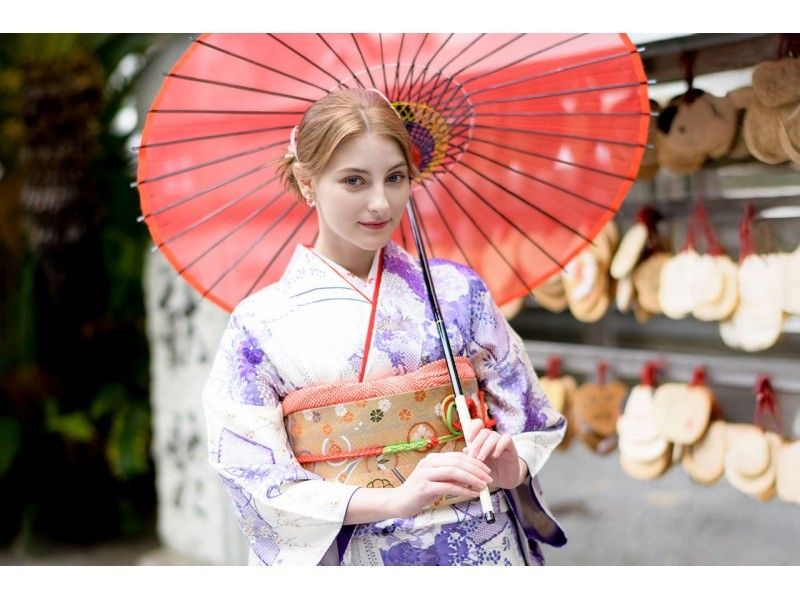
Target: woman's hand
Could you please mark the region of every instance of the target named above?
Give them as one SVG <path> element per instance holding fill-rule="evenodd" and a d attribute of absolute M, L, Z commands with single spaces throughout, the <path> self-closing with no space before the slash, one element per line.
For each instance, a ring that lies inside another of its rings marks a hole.
<path fill-rule="evenodd" d="M 481 462 L 489 466 L 491 476 L 494 480 L 494 486 L 505 489 L 515 488 L 521 481 L 522 475 L 522 462 L 518 455 L 511 436 L 507 434 L 501 434 L 495 431 L 484 427 L 483 421 L 479 419 L 472 419 L 467 425 L 465 431 L 465 438 L 469 445 L 463 449 L 467 455 L 475 457 Z"/>
<path fill-rule="evenodd" d="M 478 497 L 481 490 L 493 481 L 489 473 L 489 467 L 472 456 L 457 452 L 445 452 L 443 453 L 430 453 L 418 462 L 415 468 L 402 485 L 393 489 L 393 500 L 397 511 L 405 518 L 415 515 L 428 505 L 444 495 L 452 494 L 473 499 Z"/>

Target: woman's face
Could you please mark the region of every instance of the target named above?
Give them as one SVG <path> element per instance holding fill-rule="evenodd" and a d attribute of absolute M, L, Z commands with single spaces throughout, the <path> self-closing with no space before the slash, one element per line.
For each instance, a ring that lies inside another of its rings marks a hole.
<path fill-rule="evenodd" d="M 318 244 L 337 256 L 351 256 L 363 252 L 373 252 L 386 245 L 401 220 L 409 197 L 410 185 L 407 166 L 401 148 L 389 136 L 368 132 L 347 139 L 338 146 L 326 168 L 317 176 L 311 179 L 312 198 L 316 199 L 320 232 Z M 386 222 L 383 227 L 365 227 L 365 223 Z"/>

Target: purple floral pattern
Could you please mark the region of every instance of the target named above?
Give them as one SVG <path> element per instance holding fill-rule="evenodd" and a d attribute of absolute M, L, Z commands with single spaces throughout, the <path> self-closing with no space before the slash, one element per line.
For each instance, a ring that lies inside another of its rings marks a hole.
<path fill-rule="evenodd" d="M 371 304 L 351 301 L 342 291 L 341 279 L 306 248 L 298 247 L 280 281 L 248 297 L 236 307 L 222 340 L 204 396 L 209 422 L 209 450 L 221 459 L 211 459 L 229 489 L 240 522 L 251 543 L 254 561 L 267 564 L 317 564 L 336 543 L 353 487 L 323 480 L 297 463 L 286 439 L 280 401 L 288 392 L 314 384 L 358 379 L 364 354 L 364 334 L 371 319 Z M 520 338 L 506 322 L 482 280 L 471 269 L 448 260 L 434 259 L 429 263 L 453 354 L 470 357 L 498 431 L 512 435 L 519 454 L 534 477 L 564 433 L 564 418 L 550 408 L 540 388 Z M 360 549 L 339 554 L 342 564 L 413 564 L 482 565 L 541 564 L 536 543 L 529 532 L 537 523 L 519 519 L 527 511 L 551 518 L 538 504 L 497 508 L 495 524 L 485 524 L 478 500 L 424 511 L 418 516 L 354 526 L 351 542 Z M 444 357 L 417 260 L 391 241 L 384 250 L 384 269 L 365 373 L 367 377 L 410 371 Z M 370 414 L 373 421 L 392 414 L 388 406 Z M 236 452 L 222 446 L 225 437 L 235 438 Z M 256 439 L 260 449 L 254 450 L 247 443 Z M 520 543 L 519 528 L 529 536 Z M 364 422 L 352 422 L 356 433 Z M 492 497 L 499 501 L 506 494 L 499 492 Z M 315 412 L 305 414 L 313 422 Z M 234 437 L 225 433 L 236 428 Z"/>

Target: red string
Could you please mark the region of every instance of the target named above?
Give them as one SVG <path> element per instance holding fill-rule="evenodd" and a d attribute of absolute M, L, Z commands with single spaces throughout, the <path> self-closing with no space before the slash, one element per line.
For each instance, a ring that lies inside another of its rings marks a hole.
<path fill-rule="evenodd" d="M 657 235 L 657 224 L 662 218 L 662 214 L 651 206 L 646 206 L 637 210 L 636 220 L 647 228 L 648 232 L 647 240 L 645 246 L 642 257 L 644 259 L 656 251 L 663 249 Z"/>
<path fill-rule="evenodd" d="M 660 213 L 657 210 L 650 206 L 641 207 L 637 212 L 636 217 L 637 222 L 641 223 L 646 226 L 649 231 L 655 230 L 656 224 L 662 217 Z"/>
<path fill-rule="evenodd" d="M 658 364 L 652 361 L 646 361 L 641 371 L 641 384 L 646 386 L 655 387 L 657 384 L 657 378 Z"/>
<path fill-rule="evenodd" d="M 483 390 L 479 390 L 479 399 L 481 410 L 479 413 L 478 406 L 470 396 L 465 398 L 471 418 L 482 420 L 485 428 L 493 428 L 496 423 L 496 419 L 488 417 L 485 401 L 485 393 Z M 462 431 L 462 427 L 459 421 L 452 421 L 452 428 L 458 431 Z"/>
<path fill-rule="evenodd" d="M 695 212 L 696 222 L 702 227 L 707 245 L 707 252 L 712 255 L 721 255 L 724 253 L 718 241 L 718 239 L 710 223 L 707 211 L 702 200 L 698 200 L 695 206 Z"/>
<path fill-rule="evenodd" d="M 692 250 L 695 246 L 695 230 L 696 226 L 695 221 L 695 216 L 694 211 L 689 217 L 687 223 L 687 235 L 686 240 L 682 248 L 682 251 Z"/>
<path fill-rule="evenodd" d="M 608 362 L 601 360 L 597 362 L 597 377 L 599 386 L 605 386 L 607 381 Z"/>
<path fill-rule="evenodd" d="M 556 379 L 561 377 L 561 357 L 557 355 L 554 355 L 549 358 L 547 368 L 546 376 L 551 379 Z"/>
<path fill-rule="evenodd" d="M 755 389 L 756 397 L 756 406 L 754 416 L 754 422 L 763 430 L 767 430 L 764 426 L 764 415 L 767 414 L 771 415 L 772 422 L 777 425 L 776 432 L 782 436 L 784 428 L 782 416 L 776 394 L 767 375 L 759 375 Z"/>
<path fill-rule="evenodd" d="M 754 207 L 752 202 L 748 202 L 745 207 L 745 213 L 739 227 L 740 249 L 739 258 L 740 264 L 748 256 L 754 253 L 754 247 L 751 227 L 754 215 Z"/>
<path fill-rule="evenodd" d="M 693 372 L 693 377 L 690 385 L 695 386 L 706 385 L 706 368 L 703 366 L 701 366 L 696 368 Z"/>

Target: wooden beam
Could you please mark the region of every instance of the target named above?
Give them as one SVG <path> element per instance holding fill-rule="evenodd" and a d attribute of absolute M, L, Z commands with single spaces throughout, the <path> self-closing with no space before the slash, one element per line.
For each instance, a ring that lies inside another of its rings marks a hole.
<path fill-rule="evenodd" d="M 780 50 L 781 33 L 715 33 L 713 34 L 700 34 L 640 44 L 645 47 L 642 57 L 645 70 L 649 79 L 656 79 L 659 83 L 684 80 L 684 70 L 679 61 L 680 54 L 684 51 L 695 51 L 694 76 L 752 67 L 762 61 L 776 59 Z"/>

